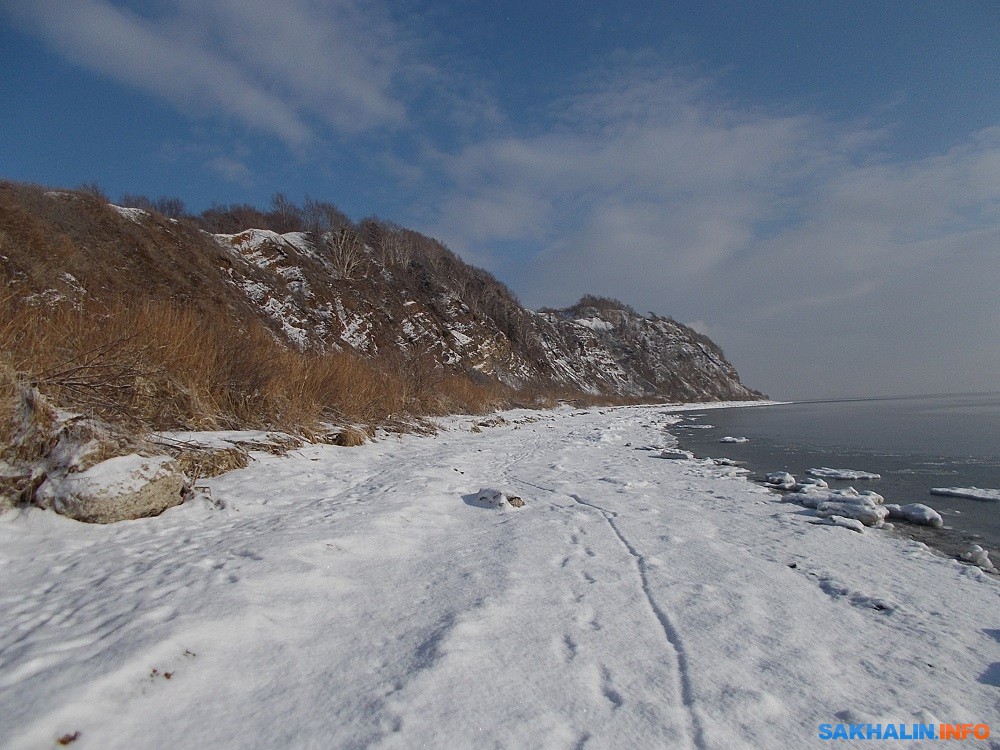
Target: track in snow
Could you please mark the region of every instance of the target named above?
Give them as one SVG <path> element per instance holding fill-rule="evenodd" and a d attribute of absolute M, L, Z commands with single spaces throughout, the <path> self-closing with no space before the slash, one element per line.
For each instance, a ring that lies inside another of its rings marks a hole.
<path fill-rule="evenodd" d="M 652 613 L 662 629 L 664 637 L 675 655 L 678 671 L 678 687 L 688 719 L 688 732 L 694 746 L 700 750 L 705 747 L 703 730 L 695 706 L 695 699 L 690 679 L 686 653 L 679 635 L 666 612 L 657 604 L 651 593 L 648 581 L 644 557 L 621 531 L 615 521 L 618 514 L 585 500 L 578 495 L 570 494 L 574 501 L 580 505 L 598 512 L 605 521 L 631 558 L 639 578 L 642 591 Z"/>

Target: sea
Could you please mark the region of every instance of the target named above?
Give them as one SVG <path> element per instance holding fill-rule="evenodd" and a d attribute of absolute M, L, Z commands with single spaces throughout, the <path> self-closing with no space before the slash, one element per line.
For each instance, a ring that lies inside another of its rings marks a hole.
<path fill-rule="evenodd" d="M 950 487 L 1000 489 L 1000 393 L 975 394 L 800 402 L 761 406 L 715 409 L 685 413 L 681 422 L 671 428 L 681 447 L 700 457 L 726 458 L 738 461 L 753 472 L 750 479 L 762 479 L 767 473 L 782 470 L 802 479 L 807 469 L 823 467 L 859 470 L 882 475 L 878 480 L 829 481 L 831 488 L 854 486 L 857 490 L 871 489 L 885 497 L 885 503 L 922 503 L 935 509 L 944 517 L 944 530 L 894 523 L 904 533 L 952 555 L 976 542 L 988 550 L 995 565 L 1000 559 L 1000 502 L 937 496 L 930 493 L 932 487 Z M 749 439 L 744 443 L 722 443 L 719 439 L 726 436 Z"/>

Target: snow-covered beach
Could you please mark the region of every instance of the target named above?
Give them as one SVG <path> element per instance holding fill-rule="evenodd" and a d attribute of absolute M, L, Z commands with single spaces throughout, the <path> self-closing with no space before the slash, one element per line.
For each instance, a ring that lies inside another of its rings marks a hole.
<path fill-rule="evenodd" d="M 451 418 L 437 436 L 388 436 L 361 447 L 306 446 L 283 457 L 260 453 L 253 465 L 207 482 L 213 502 L 199 499 L 152 519 L 101 526 L 83 525 L 36 509 L 0 515 L 0 747 L 53 747 L 61 737 L 80 748 L 185 747 L 602 747 L 777 748 L 827 746 L 817 735 L 819 724 L 989 724 L 1000 733 L 1000 580 L 908 539 L 820 524 L 815 513 L 708 460 L 662 458 L 676 411 L 650 406 L 609 409 L 508 412 L 503 423 L 473 432 L 477 418 Z M 482 502 L 484 488 L 524 499 L 524 508 Z"/>

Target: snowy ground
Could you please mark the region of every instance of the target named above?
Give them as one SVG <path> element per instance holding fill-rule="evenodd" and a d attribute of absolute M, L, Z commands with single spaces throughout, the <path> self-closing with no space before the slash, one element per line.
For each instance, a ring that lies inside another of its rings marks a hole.
<path fill-rule="evenodd" d="M 813 513 L 708 462 L 660 459 L 658 449 L 671 445 L 663 406 L 608 410 L 508 413 L 510 423 L 471 433 L 472 419 L 454 419 L 438 437 L 387 437 L 359 448 L 308 446 L 282 458 L 261 453 L 250 467 L 207 482 L 222 511 L 200 501 L 139 522 L 90 527 L 40 511 L 5 514 L 0 525 L 0 747 L 51 749 L 62 736 L 75 748 L 488 747 L 531 748 L 797 748 L 830 746 L 816 736 L 819 723 L 989 723 L 1000 738 L 1000 583 L 978 569 L 936 556 L 917 542 L 811 523 Z M 484 508 L 475 500 L 482 487 L 522 496 L 525 508 Z M 996 739 L 961 746 L 1000 746 Z"/>

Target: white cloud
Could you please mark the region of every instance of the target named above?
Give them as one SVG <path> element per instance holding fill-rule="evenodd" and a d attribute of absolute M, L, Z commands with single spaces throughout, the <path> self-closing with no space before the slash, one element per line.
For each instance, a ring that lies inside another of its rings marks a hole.
<path fill-rule="evenodd" d="M 863 126 L 743 106 L 717 93 L 709 80 L 686 81 L 672 72 L 644 69 L 595 80 L 586 90 L 555 104 L 549 132 L 479 142 L 441 158 L 453 182 L 432 231 L 458 250 L 523 245 L 526 259 L 512 270 L 505 255 L 483 255 L 529 304 L 567 304 L 585 292 L 601 293 L 711 329 L 752 383 L 784 396 L 1000 388 L 997 286 L 1000 276 L 1000 128 L 979 133 L 943 153 L 901 161 L 878 151 L 880 132 Z"/>
<path fill-rule="evenodd" d="M 240 160 L 224 155 L 220 155 L 209 160 L 208 165 L 211 170 L 227 181 L 240 186 L 249 187 L 253 182 L 252 172 L 248 166 Z"/>
<path fill-rule="evenodd" d="M 142 15 L 109 0 L 67 0 L 55 3 L 44 0 L 2 0 L 2 4 L 19 23 L 47 41 L 56 51 L 79 64 L 160 97 L 191 112 L 207 116 L 219 112 L 251 127 L 277 136 L 292 146 L 301 146 L 316 136 L 311 121 L 317 120 L 340 131 L 354 133 L 373 127 L 400 122 L 405 116 L 405 104 L 391 91 L 402 44 L 392 23 L 376 6 L 345 0 L 320 3 L 309 0 L 202 0 L 164 0 L 161 14 Z"/>

